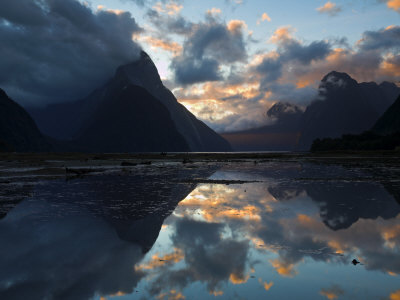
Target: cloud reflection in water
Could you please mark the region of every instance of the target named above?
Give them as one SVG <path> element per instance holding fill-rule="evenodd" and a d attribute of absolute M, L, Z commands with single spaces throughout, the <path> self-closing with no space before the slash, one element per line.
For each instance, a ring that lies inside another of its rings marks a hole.
<path fill-rule="evenodd" d="M 201 184 L 179 204 L 173 215 L 166 220 L 169 230 L 160 235 L 185 256 L 177 263 L 150 270 L 153 279 L 147 286 L 150 295 L 157 296 L 171 289 L 180 291 L 190 299 L 202 284 L 211 298 L 216 295 L 226 298 L 252 298 L 263 297 L 262 291 L 270 293 L 271 298 L 290 295 L 289 286 L 297 287 L 301 293 L 310 293 L 310 298 L 350 299 L 362 291 L 367 298 L 388 297 L 395 284 L 394 280 L 400 272 L 400 207 L 393 197 L 379 183 L 365 183 L 336 180 L 330 182 L 278 181 L 264 176 L 264 182 L 239 185 Z M 350 262 L 356 256 L 363 264 L 354 269 Z M 353 290 L 352 284 L 361 285 L 363 290 Z M 381 288 L 370 290 L 379 281 Z M 164 246 L 156 243 L 157 252 Z M 220 177 L 230 178 L 221 171 Z M 246 175 L 239 179 L 247 179 Z"/>

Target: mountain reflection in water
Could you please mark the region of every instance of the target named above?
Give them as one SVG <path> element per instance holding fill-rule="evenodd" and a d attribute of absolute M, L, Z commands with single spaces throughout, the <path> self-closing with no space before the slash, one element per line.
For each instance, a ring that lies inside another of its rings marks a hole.
<path fill-rule="evenodd" d="M 226 165 L 217 170 L 206 166 L 189 169 L 170 168 L 133 175 L 101 175 L 65 182 L 51 182 L 36 186 L 32 197 L 26 199 L 8 213 L 0 222 L 0 299 L 263 299 L 399 299 L 400 295 L 400 208 L 393 183 L 374 180 L 370 173 L 361 169 L 293 162 L 269 162 L 256 165 L 248 163 Z M 258 181 L 253 183 L 221 185 L 209 183 L 213 180 L 229 180 Z M 206 184 L 187 183 L 201 180 L 209 178 Z M 355 267 L 351 262 L 354 258 L 360 261 Z"/>

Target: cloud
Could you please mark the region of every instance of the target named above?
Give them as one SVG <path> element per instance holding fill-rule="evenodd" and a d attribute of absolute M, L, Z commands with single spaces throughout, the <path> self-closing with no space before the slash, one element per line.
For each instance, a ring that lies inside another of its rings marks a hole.
<path fill-rule="evenodd" d="M 263 286 L 266 291 L 269 291 L 274 284 L 272 281 L 270 283 L 266 282 L 263 283 Z"/>
<path fill-rule="evenodd" d="M 183 9 L 183 5 L 177 2 L 173 1 L 170 1 L 165 3 L 157 2 L 153 7 L 153 9 L 157 11 L 159 13 L 161 13 L 173 16 L 174 15 L 179 14 L 182 9 Z"/>
<path fill-rule="evenodd" d="M 394 50 L 400 51 L 400 26 L 390 26 L 386 28 L 376 31 L 368 31 L 364 32 L 361 39 L 357 43 L 357 45 L 362 51 L 375 50 L 385 51 Z"/>
<path fill-rule="evenodd" d="M 267 13 L 263 13 L 262 18 L 261 16 L 262 21 L 266 21 L 267 20 L 269 22 L 271 22 L 271 19 Z"/>
<path fill-rule="evenodd" d="M 286 79 L 293 76 L 290 74 L 302 66 L 308 67 L 312 63 L 325 60 L 331 51 L 331 44 L 327 41 L 314 41 L 307 45 L 297 39 L 292 34 L 295 30 L 290 27 L 281 27 L 276 30 L 269 41 L 277 45 L 277 49 L 259 58 L 257 63 L 252 67 L 252 71 L 258 75 L 260 82 L 260 91 L 265 92 L 270 91 L 274 100 L 304 103 L 311 100 L 316 94 L 315 90 L 311 89 L 307 86 L 300 89 L 293 83 Z"/>
<path fill-rule="evenodd" d="M 398 290 L 390 294 L 390 298 L 388 299 L 393 300 L 399 300 L 400 298 L 400 290 Z"/>
<path fill-rule="evenodd" d="M 183 51 L 182 55 L 175 57 L 170 67 L 174 70 L 176 81 L 181 84 L 192 84 L 202 82 L 221 80 L 223 78 L 219 67 L 224 64 L 231 64 L 236 62 L 245 61 L 247 57 L 246 44 L 244 37 L 244 30 L 247 26 L 243 21 L 237 20 L 233 20 L 226 24 L 220 21 L 212 15 L 206 15 L 206 21 L 193 25 L 193 30 L 188 34 L 183 46 Z"/>
<path fill-rule="evenodd" d="M 400 0 L 384 0 L 386 3 L 388 8 L 389 8 L 400 13 Z"/>
<path fill-rule="evenodd" d="M 149 36 L 142 36 L 138 39 L 148 44 L 157 51 L 159 49 L 172 53 L 173 55 L 177 55 L 182 52 L 182 47 L 180 44 L 169 39 L 160 39 L 155 37 Z"/>
<path fill-rule="evenodd" d="M 295 30 L 293 27 L 289 26 L 282 26 L 275 30 L 269 41 L 272 43 L 279 44 L 277 43 L 283 42 L 286 40 L 293 39 L 293 35 L 292 35 Z"/>
<path fill-rule="evenodd" d="M 217 81 L 222 80 L 222 75 L 219 69 L 219 64 L 218 60 L 205 58 L 195 59 L 189 56 L 181 56 L 174 59 L 171 66 L 175 71 L 175 77 L 178 82 L 183 85 L 188 84 L 199 83 L 197 82 Z"/>
<path fill-rule="evenodd" d="M 244 4 L 245 0 L 225 0 L 225 4 L 226 3 L 232 7 L 232 9 L 235 9 L 243 4 Z"/>
<path fill-rule="evenodd" d="M 164 36 L 168 36 L 172 34 L 184 35 L 188 35 L 192 32 L 194 24 L 186 19 L 180 15 L 169 15 L 161 14 L 157 11 L 153 9 L 149 9 L 146 14 L 147 17 L 150 21 L 156 28 L 158 32 L 158 34 Z"/>
<path fill-rule="evenodd" d="M 66 0 L 20 1 L 4 0 L 0 13 L 0 39 L 2 43 L 0 50 L 0 67 L 2 71 L 0 77 L 0 85 L 15 99 L 25 103 L 31 102 L 50 102 L 70 100 L 85 96 L 94 89 L 98 87 L 111 77 L 118 66 L 135 60 L 139 57 L 140 48 L 132 39 L 132 35 L 141 32 L 141 29 L 129 12 L 107 10 L 101 9 L 94 11 L 86 5 L 74 0 Z"/>
<path fill-rule="evenodd" d="M 266 21 L 270 22 L 272 21 L 270 17 L 267 13 L 264 12 L 261 17 L 257 22 L 257 25 L 262 24 L 260 23 Z"/>
<path fill-rule="evenodd" d="M 338 5 L 332 2 L 329 1 L 322 6 L 316 9 L 319 13 L 325 13 L 331 16 L 335 16 L 336 15 L 342 11 L 341 7 L 337 6 Z"/>
<path fill-rule="evenodd" d="M 156 280 L 152 284 L 149 292 L 153 295 L 158 295 L 166 289 L 170 289 L 183 290 L 185 286 L 196 281 L 205 283 L 209 292 L 219 294 L 219 289 L 222 283 L 232 279 L 236 282 L 241 282 L 246 280 L 245 270 L 248 257 L 249 246 L 246 241 L 237 241 L 231 238 L 222 238 L 222 232 L 224 228 L 224 224 L 195 221 L 187 218 L 176 221 L 176 228 L 172 240 L 174 247 L 179 248 L 184 254 L 185 267 L 180 269 L 166 269 L 159 273 Z M 229 256 L 225 254 L 229 252 Z"/>
<path fill-rule="evenodd" d="M 132 2 L 136 4 L 138 6 L 142 8 L 145 7 L 149 8 L 153 6 L 154 7 L 155 6 L 159 8 L 164 12 L 170 12 L 173 14 L 172 12 L 178 10 L 178 13 L 181 9 L 181 8 L 183 0 L 122 0 L 120 1 L 127 2 Z"/>
<path fill-rule="evenodd" d="M 359 41 L 353 45 L 349 45 L 345 38 L 338 38 L 305 42 L 295 36 L 296 29 L 289 26 L 284 26 L 276 29 L 267 42 L 275 47 L 267 52 L 257 52 L 244 62 L 238 64 L 220 63 L 215 62 L 214 69 L 209 69 L 208 76 L 202 75 L 200 79 L 209 81 L 205 83 L 182 87 L 180 82 L 176 82 L 178 88 L 174 91 L 178 99 L 208 125 L 220 132 L 228 132 L 263 126 L 271 123 L 270 119 L 266 118 L 265 113 L 275 102 L 280 101 L 288 102 L 303 106 L 307 105 L 317 97 L 319 83 L 324 76 L 333 70 L 339 70 L 347 73 L 358 81 L 375 81 L 379 83 L 383 81 L 399 81 L 400 75 L 399 36 L 400 26 L 390 26 L 380 30 L 364 32 Z M 200 63 L 192 65 L 195 58 L 187 56 L 187 61 L 181 61 L 181 67 L 186 73 L 191 83 L 201 82 L 189 77 L 194 75 L 195 66 L 202 71 Z M 238 22 L 234 22 L 229 28 L 245 28 Z M 185 64 L 190 67 L 185 69 Z"/>
<path fill-rule="evenodd" d="M 345 294 L 344 293 L 344 292 L 339 286 L 335 285 L 329 288 L 325 288 L 321 289 L 320 294 L 327 298 L 327 299 L 332 300 L 336 299 Z"/>
<path fill-rule="evenodd" d="M 212 8 L 206 12 L 208 13 L 206 14 L 213 15 L 218 15 L 222 13 L 221 9 L 213 7 L 214 8 Z"/>

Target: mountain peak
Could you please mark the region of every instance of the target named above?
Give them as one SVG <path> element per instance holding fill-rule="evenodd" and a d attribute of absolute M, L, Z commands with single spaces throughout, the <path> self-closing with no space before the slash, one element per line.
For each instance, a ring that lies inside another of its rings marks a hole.
<path fill-rule="evenodd" d="M 336 80 L 336 81 L 341 80 L 348 82 L 349 81 L 355 81 L 353 78 L 346 73 L 344 72 L 331 71 L 331 72 L 324 76 L 322 80 L 322 82 L 327 82 L 331 81 Z"/>
<path fill-rule="evenodd" d="M 162 85 L 161 80 L 157 69 L 150 57 L 145 51 L 141 51 L 140 58 L 133 62 L 118 67 L 116 73 L 115 78 L 120 80 L 124 80 L 131 84 L 137 85 L 145 88 L 151 85 L 152 87 Z"/>
<path fill-rule="evenodd" d="M 356 86 L 358 84 L 356 80 L 355 80 L 350 76 L 346 73 L 339 72 L 335 71 L 333 71 L 324 76 L 322 80 L 319 89 L 323 91 L 327 89 L 332 90 L 341 90 L 345 88 L 352 87 Z"/>
<path fill-rule="evenodd" d="M 288 115 L 301 114 L 302 110 L 297 106 L 293 104 L 286 102 L 276 102 L 267 112 L 267 116 L 273 118 L 277 118 L 279 119 L 283 117 Z"/>

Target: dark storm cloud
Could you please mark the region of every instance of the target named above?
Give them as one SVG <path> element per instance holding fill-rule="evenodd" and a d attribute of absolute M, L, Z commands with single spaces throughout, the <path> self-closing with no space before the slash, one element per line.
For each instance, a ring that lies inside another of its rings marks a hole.
<path fill-rule="evenodd" d="M 244 37 L 243 28 L 241 23 L 234 23 L 226 24 L 219 21 L 211 15 L 206 15 L 206 22 L 194 25 L 192 30 L 185 40 L 183 47 L 183 53 L 174 59 L 171 66 L 175 72 L 176 82 L 183 84 L 190 84 L 208 81 L 214 81 L 220 79 L 219 68 L 222 64 L 230 64 L 236 62 L 244 62 L 247 58 L 246 43 Z M 195 73 L 200 72 L 198 76 L 184 77 L 188 74 Z M 204 66 L 212 67 L 207 69 Z"/>
<path fill-rule="evenodd" d="M 303 89 L 298 89 L 294 84 L 277 82 L 287 70 L 287 65 L 294 65 L 294 70 L 300 66 L 307 66 L 313 61 L 318 61 L 323 60 L 328 56 L 331 51 L 331 43 L 324 41 L 314 41 L 308 45 L 304 45 L 297 40 L 289 36 L 285 36 L 278 40 L 277 55 L 274 57 L 265 57 L 260 64 L 255 67 L 255 72 L 260 75 L 260 91 L 271 91 L 274 95 L 274 99 L 278 101 L 291 101 L 295 100 L 298 103 L 305 103 L 311 100 L 315 95 L 315 90 L 311 88 Z"/>
<path fill-rule="evenodd" d="M 222 76 L 219 71 L 219 62 L 213 59 L 199 59 L 197 60 L 190 57 L 180 57 L 173 60 L 171 66 L 175 71 L 175 76 L 180 84 L 189 84 L 201 82 L 212 81 L 217 81 L 222 80 Z"/>
<path fill-rule="evenodd" d="M 24 0 L 19 1 L 7 0 L 3 0 L 0 13 L 0 17 L 4 18 L 10 22 L 25 25 L 43 25 L 47 23 L 46 17 L 44 12 L 40 5 L 40 1 Z M 26 9 L 20 9 L 24 7 Z"/>
<path fill-rule="evenodd" d="M 132 41 L 132 34 L 142 31 L 129 12 L 116 13 L 112 11 L 101 10 L 94 12 L 87 6 L 75 0 L 60 0 L 22 1 L 4 0 L 0 14 L 0 39 L 2 43 L 0 50 L 0 86 L 6 90 L 16 100 L 27 103 L 36 101 L 47 102 L 75 99 L 84 96 L 103 83 L 111 77 L 116 67 L 120 65 L 137 59 L 140 49 L 138 45 Z"/>
<path fill-rule="evenodd" d="M 315 41 L 308 45 L 303 45 L 297 40 L 291 38 L 289 39 L 285 39 L 279 42 L 277 51 L 279 55 L 278 57 L 272 58 L 268 57 L 263 59 L 261 63 L 256 68 L 257 72 L 262 75 L 263 79 L 262 81 L 267 84 L 271 83 L 279 79 L 282 75 L 282 69 L 285 63 L 298 62 L 304 65 L 310 64 L 314 60 L 323 60 L 331 51 L 331 46 L 328 42 L 322 41 Z"/>
<path fill-rule="evenodd" d="M 362 38 L 359 42 L 359 46 L 362 51 L 368 50 L 386 50 L 395 49 L 400 50 L 400 26 L 392 26 L 387 28 L 376 31 L 365 31 Z"/>
<path fill-rule="evenodd" d="M 318 60 L 323 59 L 330 53 L 331 49 L 330 44 L 324 41 L 315 41 L 308 45 L 304 46 L 295 40 L 290 40 L 289 42 L 285 43 L 281 46 L 281 58 L 285 61 L 296 60 L 304 64 L 309 64 L 313 60 Z"/>
<path fill-rule="evenodd" d="M 264 81 L 269 82 L 278 80 L 281 77 L 282 73 L 282 64 L 281 60 L 273 58 L 265 58 L 256 68 L 257 72 L 263 75 L 264 79 Z"/>
<path fill-rule="evenodd" d="M 150 21 L 158 30 L 161 35 L 167 35 L 172 33 L 180 35 L 189 35 L 191 32 L 194 24 L 186 19 L 180 15 L 171 16 L 169 15 L 161 14 L 157 11 L 153 9 L 149 9 L 146 14 Z"/>

